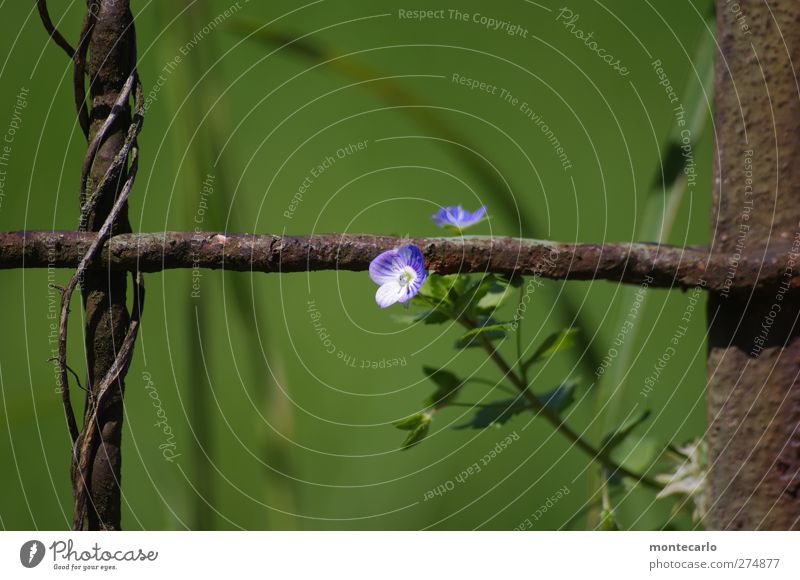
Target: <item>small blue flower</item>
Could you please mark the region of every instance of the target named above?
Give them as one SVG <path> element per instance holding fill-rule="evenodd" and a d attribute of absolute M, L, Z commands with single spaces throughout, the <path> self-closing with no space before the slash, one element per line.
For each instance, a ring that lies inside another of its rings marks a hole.
<path fill-rule="evenodd" d="M 421 286 L 427 275 L 421 250 L 416 245 L 406 245 L 399 248 L 386 251 L 377 256 L 370 264 L 369 273 L 372 280 L 380 286 L 376 294 L 376 302 L 381 308 L 385 308 L 397 302 L 403 303 L 408 301 L 419 292 Z"/>
<path fill-rule="evenodd" d="M 464 229 L 481 222 L 485 217 L 487 207 L 483 206 L 473 213 L 463 209 L 460 205 L 458 206 L 449 206 L 441 208 L 432 218 L 438 226 L 453 230 L 460 234 Z"/>

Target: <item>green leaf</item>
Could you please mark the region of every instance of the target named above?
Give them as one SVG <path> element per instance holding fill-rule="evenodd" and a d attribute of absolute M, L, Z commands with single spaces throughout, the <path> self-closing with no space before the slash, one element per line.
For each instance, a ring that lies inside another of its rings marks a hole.
<path fill-rule="evenodd" d="M 426 278 L 417 295 L 411 299 L 411 303 L 425 308 L 431 313 L 425 321 L 432 324 L 443 322 L 450 319 L 457 319 L 462 309 L 456 305 L 460 304 L 463 292 L 469 281 L 467 276 L 456 274 L 443 276 L 432 272 Z M 414 319 L 405 319 L 411 322 L 417 321 Z"/>
<path fill-rule="evenodd" d="M 524 276 L 519 274 L 515 273 L 507 277 L 504 277 L 504 279 L 507 279 L 509 285 L 515 288 L 519 289 L 524 283 Z"/>
<path fill-rule="evenodd" d="M 457 281 L 458 275 L 441 275 L 433 273 L 427 276 L 420 289 L 418 294 L 428 299 L 429 304 L 432 303 L 437 304 L 442 302 L 449 303 L 452 299 L 451 293 L 457 290 Z"/>
<path fill-rule="evenodd" d="M 603 508 L 600 515 L 599 529 L 603 531 L 619 531 L 620 529 L 616 521 L 614 510 L 610 508 Z"/>
<path fill-rule="evenodd" d="M 613 432 L 608 434 L 603 438 L 601 448 L 605 453 L 609 453 L 618 446 L 630 435 L 633 430 L 647 420 L 651 413 L 649 410 L 645 410 L 639 417 L 632 419 L 622 426 Z"/>
<path fill-rule="evenodd" d="M 432 305 L 432 299 L 428 298 L 424 295 L 418 294 L 411 298 L 411 299 L 407 304 L 427 309 L 430 309 Z"/>
<path fill-rule="evenodd" d="M 491 312 L 496 310 L 505 304 L 510 296 L 513 294 L 513 290 L 510 286 L 506 286 L 499 290 L 487 292 L 476 304 L 476 309 L 481 312 Z"/>
<path fill-rule="evenodd" d="M 468 429 L 466 428 L 481 429 L 491 426 L 499 426 L 505 423 L 516 415 L 530 409 L 526 401 L 521 396 L 510 399 L 499 400 L 488 404 L 480 408 L 469 422 L 455 427 L 457 429 Z"/>
<path fill-rule="evenodd" d="M 575 395 L 575 391 L 579 383 L 574 380 L 568 380 L 559 385 L 547 392 L 537 396 L 547 409 L 558 415 L 568 408 L 574 401 Z"/>
<path fill-rule="evenodd" d="M 401 449 L 406 450 L 421 442 L 428 434 L 432 420 L 432 415 L 429 413 L 419 413 L 394 424 L 398 428 L 410 431 L 401 445 Z"/>
<path fill-rule="evenodd" d="M 455 348 L 463 348 L 480 346 L 481 342 L 476 340 L 477 336 L 481 335 L 490 341 L 500 339 L 506 336 L 505 328 L 510 323 L 502 323 L 497 321 L 490 317 L 479 316 L 476 321 L 479 325 L 475 328 L 471 329 L 455 342 Z"/>
<path fill-rule="evenodd" d="M 486 290 L 483 296 L 477 299 L 476 303 L 476 307 L 480 312 L 493 311 L 501 307 L 513 293 L 513 287 L 507 281 L 499 279 L 495 277 L 493 282 Z"/>
<path fill-rule="evenodd" d="M 461 293 L 460 300 L 456 307 L 466 310 L 472 314 L 488 315 L 501 306 L 510 295 L 511 283 L 508 278 L 494 274 L 485 274 L 464 288 Z"/>
<path fill-rule="evenodd" d="M 456 395 L 460 387 L 465 383 L 451 372 L 426 366 L 423 366 L 423 371 L 438 387 L 434 394 L 427 400 L 427 404 L 436 408 L 440 408 L 451 402 Z"/>
<path fill-rule="evenodd" d="M 406 430 L 414 430 L 420 425 L 425 422 L 427 414 L 422 412 L 409 416 L 392 424 L 399 429 Z"/>
<path fill-rule="evenodd" d="M 419 322 L 423 322 L 426 324 L 438 324 L 448 321 L 449 317 L 438 310 L 432 309 L 427 310 L 415 313 L 410 313 L 392 314 L 391 316 L 396 322 L 407 324 L 413 324 Z"/>
<path fill-rule="evenodd" d="M 407 450 L 422 441 L 427 436 L 430 425 L 430 421 L 421 425 L 411 432 L 410 432 L 401 445 L 402 450 Z"/>
<path fill-rule="evenodd" d="M 485 274 L 479 277 L 472 277 L 469 279 L 470 283 L 465 288 L 463 293 L 468 300 L 472 302 L 476 302 L 483 298 L 492 287 L 497 284 L 497 279 L 494 274 Z"/>
<path fill-rule="evenodd" d="M 487 336 L 490 340 L 499 337 L 505 336 L 505 329 L 508 327 L 509 323 L 498 323 L 496 324 L 491 324 L 472 329 L 463 334 L 456 344 L 460 347 L 469 346 L 473 339 L 480 334 L 488 333 L 492 334 L 491 338 Z"/>
<path fill-rule="evenodd" d="M 480 346 L 480 342 L 477 342 L 474 336 L 465 340 L 458 339 L 454 346 L 459 349 L 464 348 L 476 347 Z M 490 341 L 505 338 L 506 334 L 505 331 L 499 330 L 487 330 L 483 335 Z"/>
<path fill-rule="evenodd" d="M 561 351 L 572 347 L 575 343 L 578 331 L 576 328 L 570 328 L 553 333 L 548 336 L 528 360 L 522 364 L 523 369 L 529 368 L 532 364 L 540 362 Z"/>

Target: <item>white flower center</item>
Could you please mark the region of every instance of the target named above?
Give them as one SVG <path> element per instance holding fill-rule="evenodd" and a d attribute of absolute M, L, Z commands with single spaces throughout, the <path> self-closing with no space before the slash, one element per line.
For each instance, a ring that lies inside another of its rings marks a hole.
<path fill-rule="evenodd" d="M 405 287 L 412 283 L 416 280 L 417 276 L 416 272 L 409 266 L 405 266 L 400 272 L 398 276 L 398 283 L 403 287 Z"/>

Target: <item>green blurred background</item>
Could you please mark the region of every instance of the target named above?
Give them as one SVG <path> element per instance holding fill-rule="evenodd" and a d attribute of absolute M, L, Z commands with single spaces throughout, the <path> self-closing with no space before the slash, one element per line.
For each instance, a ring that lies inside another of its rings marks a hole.
<path fill-rule="evenodd" d="M 135 0 L 140 76 L 150 98 L 142 136 L 140 170 L 129 206 L 134 231 L 189 230 L 272 233 L 353 232 L 405 235 L 440 235 L 429 217 L 441 204 L 487 205 L 491 220 L 470 233 L 600 242 L 654 241 L 693 246 L 707 242 L 712 143 L 707 81 L 713 43 L 708 1 L 459 2 L 467 21 L 452 18 L 440 4 L 327 0 L 309 3 L 206 0 L 170 2 Z M 143 327 L 127 382 L 123 478 L 125 529 L 513 529 L 565 486 L 570 490 L 532 524 L 535 530 L 593 526 L 584 508 L 596 500 L 597 468 L 543 421 L 517 416 L 499 429 L 453 430 L 475 411 L 458 407 L 441 412 L 427 441 L 410 451 L 398 451 L 403 434 L 390 424 L 416 411 L 433 388 L 420 369 L 426 364 L 497 380 L 499 376 L 478 351 L 452 349 L 459 332 L 446 326 L 405 326 L 373 304 L 375 286 L 365 273 L 328 272 L 276 275 L 202 271 L 194 296 L 191 270 L 147 275 L 148 295 Z M 555 357 L 534 375 L 542 391 L 568 377 L 582 381 L 579 400 L 566 421 L 594 442 L 633 412 L 654 410 L 625 461 L 634 464 L 639 451 L 700 436 L 704 428 L 704 318 L 700 309 L 648 398 L 639 393 L 690 300 L 680 291 L 650 290 L 633 333 L 599 382 L 592 369 L 610 349 L 637 291 L 606 282 L 547 282 L 526 315 L 521 334 L 528 353 L 552 330 L 579 325 L 589 345 Z M 70 520 L 69 447 L 51 356 L 48 277 L 46 270 L 0 272 L 4 308 L 0 312 L 0 463 L 3 467 L 0 524 L 5 529 L 64 529 Z M 28 89 L 19 129 L 14 135 L 0 212 L 0 229 L 75 229 L 78 215 L 77 184 L 85 143 L 73 117 L 70 61 L 45 35 L 32 1 L 0 3 L 3 51 L 0 131 L 10 126 L 19 90 Z M 670 516 L 677 500 L 654 501 L 653 492 L 638 490 L 614 498 L 619 526 L 633 529 L 682 528 L 693 525 L 685 514 Z M 671 180 L 669 146 L 677 130 L 673 107 L 651 63 L 658 58 L 691 118 L 696 181 Z M 556 18 L 564 5 L 580 16 L 575 24 L 630 70 L 625 77 L 606 64 Z M 478 474 L 425 502 L 425 493 L 457 477 L 513 432 L 521 436 Z M 83 2 L 49 1 L 53 19 L 73 44 L 82 18 Z M 546 134 L 520 110 L 522 102 L 543 117 L 571 161 L 565 170 Z M 69 360 L 78 368 L 82 354 L 80 299 L 74 299 Z M 452 82 L 454 74 L 496 85 L 520 100 L 516 103 Z M 306 190 L 290 219 L 284 213 L 304 180 L 329 155 L 337 159 Z M 313 299 L 339 356 L 327 352 L 306 309 Z M 166 461 L 154 395 L 168 420 L 177 459 Z M 515 36 L 471 20 L 476 13 L 522 27 Z M 400 17 L 400 10 L 444 9 L 445 18 L 417 21 Z M 362 362 L 398 358 L 406 364 L 388 369 L 360 368 Z M 468 402 L 496 398 L 476 384 L 461 398 Z M 361 141 L 363 150 L 337 158 L 336 150 Z M 55 282 L 66 283 L 69 271 L 56 271 Z M 513 339 L 501 347 L 513 359 Z M 202 195 L 209 175 L 214 193 Z"/>

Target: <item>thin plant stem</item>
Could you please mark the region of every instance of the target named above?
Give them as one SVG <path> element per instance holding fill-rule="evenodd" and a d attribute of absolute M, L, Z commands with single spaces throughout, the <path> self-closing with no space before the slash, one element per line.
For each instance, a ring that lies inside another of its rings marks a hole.
<path fill-rule="evenodd" d="M 517 326 L 515 330 L 516 336 L 516 342 L 517 358 L 516 365 L 522 379 L 525 384 L 529 384 L 527 373 L 527 369 L 522 360 L 523 357 L 522 352 L 522 324 L 523 318 L 521 315 L 517 321 Z M 524 291 L 525 285 L 520 283 L 520 296 L 519 303 L 521 304 L 525 296 Z"/>
<path fill-rule="evenodd" d="M 483 384 L 495 388 L 502 390 L 510 394 L 516 395 L 517 392 L 511 388 L 501 383 L 497 383 L 497 382 L 486 379 L 478 378 L 471 378 L 464 381 L 465 384 L 470 383 L 474 383 Z"/>
<path fill-rule="evenodd" d="M 613 460 L 606 449 L 602 448 L 598 449 L 585 440 L 562 420 L 558 415 L 549 410 L 543 402 L 535 395 L 515 372 L 498 351 L 483 334 L 478 334 L 477 338 L 490 357 L 496 365 L 527 400 L 531 408 L 541 415 L 559 432 L 593 459 L 614 473 L 619 473 L 653 489 L 663 489 L 660 484 L 644 475 L 632 471 Z M 477 328 L 476 324 L 463 314 L 458 320 L 469 329 Z"/>

